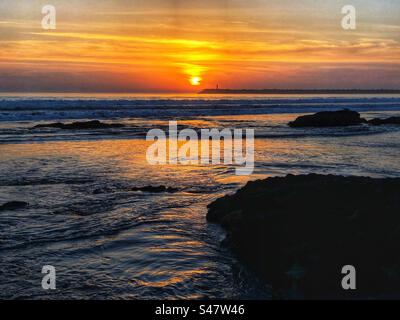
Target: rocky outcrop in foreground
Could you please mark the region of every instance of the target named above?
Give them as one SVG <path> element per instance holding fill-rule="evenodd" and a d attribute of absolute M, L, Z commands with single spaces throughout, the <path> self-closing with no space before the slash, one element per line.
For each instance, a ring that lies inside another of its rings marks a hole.
<path fill-rule="evenodd" d="M 315 114 L 311 115 L 306 115 L 298 117 L 295 121 L 289 123 L 289 127 L 325 127 L 348 126 L 357 125 L 368 122 L 365 119 L 361 118 L 358 112 L 348 110 L 348 109 L 337 111 L 329 111 L 319 112 Z"/>
<path fill-rule="evenodd" d="M 362 177 L 329 176 L 312 174 L 308 175 L 278 177 L 251 182 L 234 194 L 218 199 L 209 205 L 207 217 L 208 221 L 220 224 L 227 230 L 227 242 L 242 261 L 261 276 L 268 284 L 272 285 L 274 296 L 282 298 L 297 298 L 338 299 L 400 297 L 400 178 L 390 179 L 377 179 Z M 346 291 L 342 289 L 341 283 L 344 276 L 341 272 L 344 265 L 353 265 L 356 269 L 357 290 Z"/>
<path fill-rule="evenodd" d="M 80 122 L 74 122 L 69 124 L 59 123 L 40 124 L 33 127 L 32 129 L 49 128 L 56 128 L 66 130 L 83 130 L 98 129 L 119 128 L 124 127 L 124 125 L 122 124 L 113 124 L 103 123 L 97 120 L 92 120 L 94 121 Z"/>

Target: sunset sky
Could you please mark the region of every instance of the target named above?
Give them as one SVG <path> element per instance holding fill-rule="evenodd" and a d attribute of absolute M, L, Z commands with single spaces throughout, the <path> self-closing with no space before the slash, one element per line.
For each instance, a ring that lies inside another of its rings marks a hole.
<path fill-rule="evenodd" d="M 214 88 L 217 84 L 224 88 L 400 88 L 400 1 L 394 0 L 219 0 L 132 0 L 0 0 L 0 92 L 196 92 L 204 88 Z M 346 31 L 341 28 L 341 8 L 348 3 L 357 8 L 357 31 Z M 41 7 L 47 4 L 53 4 L 57 10 L 57 30 L 43 30 L 41 26 Z"/>

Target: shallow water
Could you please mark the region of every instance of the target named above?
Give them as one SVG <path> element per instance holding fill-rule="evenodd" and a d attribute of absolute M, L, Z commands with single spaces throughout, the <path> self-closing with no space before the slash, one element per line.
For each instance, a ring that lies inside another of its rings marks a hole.
<path fill-rule="evenodd" d="M 316 172 L 325 173 L 365 175 L 379 177 L 400 176 L 400 128 L 391 126 L 374 127 L 362 126 L 347 128 L 315 129 L 290 129 L 285 124 L 301 113 L 266 114 L 262 115 L 245 114 L 233 115 L 229 111 L 222 115 L 188 115 L 179 117 L 178 123 L 184 127 L 197 128 L 254 128 L 256 132 L 255 153 L 255 173 L 249 177 L 235 176 L 234 167 L 226 165 L 203 166 L 199 165 L 184 166 L 180 165 L 151 166 L 146 162 L 145 153 L 149 143 L 142 138 L 148 129 L 154 127 L 166 128 L 170 115 L 161 117 L 125 117 L 112 120 L 128 125 L 118 132 L 114 130 L 66 132 L 51 129 L 28 130 L 40 120 L 12 121 L 5 119 L 0 124 L 0 203 L 15 200 L 30 202 L 28 209 L 0 212 L 0 298 L 135 299 L 180 298 L 270 298 L 270 293 L 267 285 L 260 283 L 254 275 L 240 264 L 220 242 L 224 237 L 224 231 L 205 221 L 206 205 L 218 197 L 236 190 L 247 181 L 270 176 Z M 48 264 L 57 268 L 57 291 L 48 292 L 41 289 L 41 267 Z M 154 194 L 132 191 L 133 186 L 164 185 L 178 188 L 178 192 Z M 398 115 L 400 110 L 381 110 L 378 105 L 362 114 L 366 117 Z"/>

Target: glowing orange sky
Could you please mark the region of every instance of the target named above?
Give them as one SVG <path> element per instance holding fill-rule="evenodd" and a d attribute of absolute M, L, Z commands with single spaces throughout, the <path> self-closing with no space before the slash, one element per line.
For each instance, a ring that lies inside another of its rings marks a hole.
<path fill-rule="evenodd" d="M 293 1 L 242 0 L 204 1 L 159 0 L 131 1 L 60 0 L 51 2 L 57 8 L 57 30 L 41 30 L 41 9 L 48 1 L 31 0 L 5 1 L 0 4 L 0 91 L 75 92 L 193 92 L 206 87 L 245 88 L 400 88 L 400 3 L 387 0 L 352 0 L 358 11 L 358 25 L 356 31 L 346 31 L 341 28 L 341 7 L 348 3 L 344 1 L 315 0 Z"/>

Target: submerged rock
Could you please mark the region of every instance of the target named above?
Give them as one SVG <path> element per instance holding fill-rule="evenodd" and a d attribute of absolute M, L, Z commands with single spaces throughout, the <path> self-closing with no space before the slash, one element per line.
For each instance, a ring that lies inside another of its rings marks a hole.
<path fill-rule="evenodd" d="M 130 190 L 133 191 L 138 191 L 154 193 L 162 193 L 164 192 L 173 193 L 178 191 L 178 189 L 170 187 L 162 186 L 145 186 L 143 187 L 135 187 Z"/>
<path fill-rule="evenodd" d="M 119 128 L 124 127 L 124 125 L 122 124 L 113 124 L 103 123 L 97 120 L 92 120 L 94 121 L 80 122 L 74 122 L 69 124 L 59 123 L 61 122 L 45 124 L 40 124 L 33 127 L 32 129 L 47 128 L 57 128 L 65 130 L 81 130 L 98 129 Z"/>
<path fill-rule="evenodd" d="M 400 117 L 389 117 L 391 118 L 384 119 L 376 118 L 369 121 L 368 122 L 369 124 L 374 125 L 384 125 L 391 124 L 400 125 Z"/>
<path fill-rule="evenodd" d="M 338 111 L 329 111 L 319 112 L 315 114 L 311 115 L 306 115 L 298 117 L 295 121 L 289 123 L 289 127 L 325 127 L 348 126 L 357 125 L 368 122 L 365 119 L 361 118 L 359 113 L 357 112 L 346 109 Z"/>
<path fill-rule="evenodd" d="M 8 202 L 0 206 L 0 211 L 5 210 L 15 210 L 24 208 L 28 206 L 29 205 L 27 202 L 19 201 L 10 201 L 12 202 Z"/>
<path fill-rule="evenodd" d="M 312 174 L 308 175 L 278 177 L 251 182 L 234 194 L 218 199 L 209 205 L 207 217 L 208 221 L 220 224 L 227 230 L 227 241 L 241 260 L 260 275 L 263 279 L 273 287 L 274 294 L 279 297 L 290 297 L 294 287 L 298 292 L 298 296 L 306 298 L 377 298 L 396 295 L 400 298 L 400 178 L 377 179 L 362 177 L 348 177 Z M 341 272 L 344 265 L 353 265 L 356 269 L 357 290 L 342 290 L 341 282 L 344 276 Z"/>
<path fill-rule="evenodd" d="M 45 128 L 63 128 L 63 126 L 66 126 L 62 123 L 58 122 L 56 123 L 40 124 L 33 127 L 32 129 Z"/>

